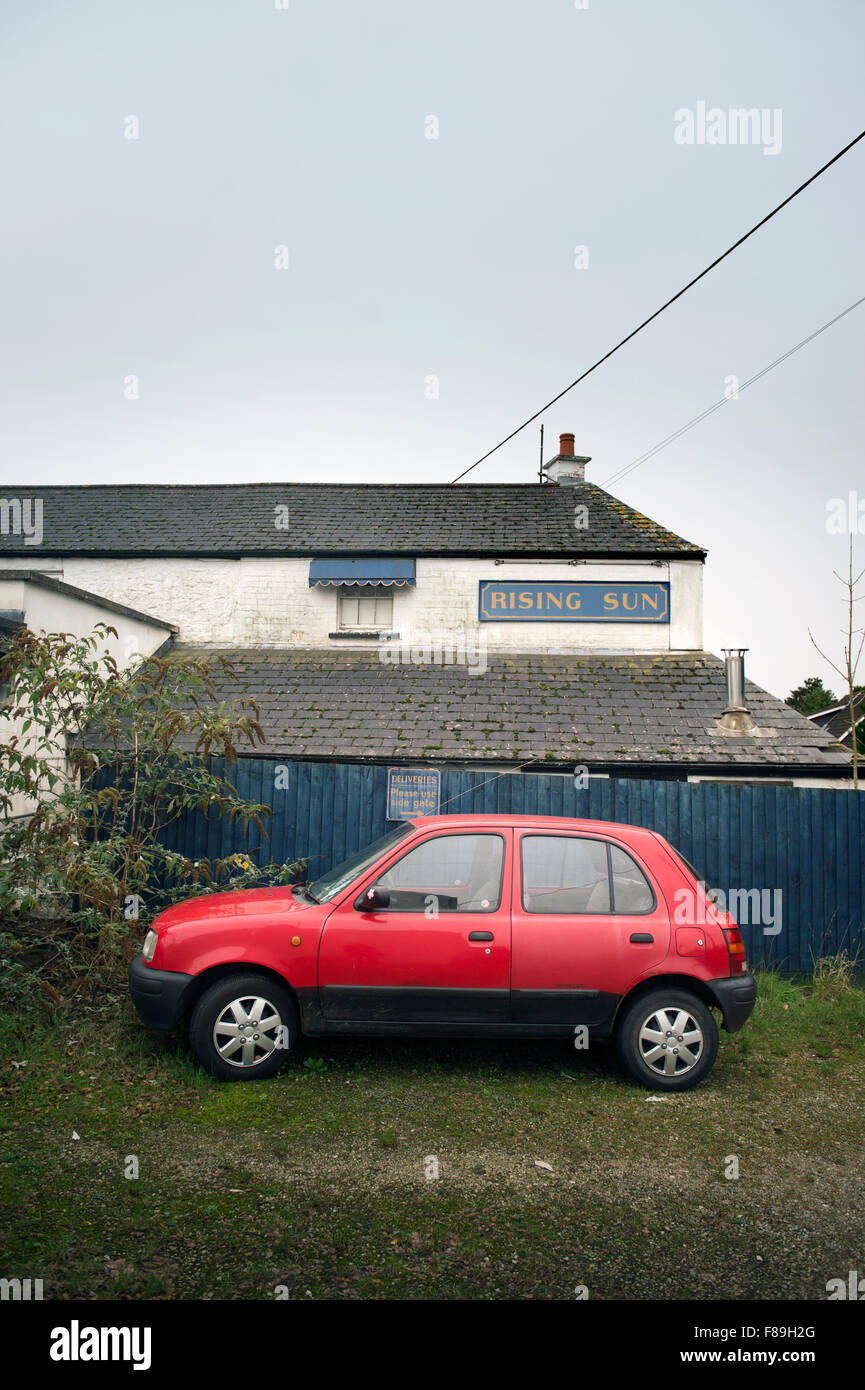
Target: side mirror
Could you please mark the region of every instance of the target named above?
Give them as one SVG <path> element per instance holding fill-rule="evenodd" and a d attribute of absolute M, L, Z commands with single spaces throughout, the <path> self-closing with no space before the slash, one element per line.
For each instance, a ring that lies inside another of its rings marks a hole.
<path fill-rule="evenodd" d="M 390 906 L 390 891 L 379 887 L 371 887 L 363 892 L 355 901 L 354 908 L 359 911 L 371 911 L 386 909 Z"/>

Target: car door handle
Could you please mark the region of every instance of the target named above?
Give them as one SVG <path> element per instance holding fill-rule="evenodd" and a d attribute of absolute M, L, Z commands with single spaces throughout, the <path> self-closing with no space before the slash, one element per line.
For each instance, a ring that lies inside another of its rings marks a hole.
<path fill-rule="evenodd" d="M 632 943 L 653 943 L 654 939 L 653 935 L 649 933 L 634 933 L 630 935 L 629 940 Z"/>
<path fill-rule="evenodd" d="M 483 931 L 475 931 L 470 933 L 468 939 L 471 941 L 491 941 L 495 938 L 491 932 Z"/>

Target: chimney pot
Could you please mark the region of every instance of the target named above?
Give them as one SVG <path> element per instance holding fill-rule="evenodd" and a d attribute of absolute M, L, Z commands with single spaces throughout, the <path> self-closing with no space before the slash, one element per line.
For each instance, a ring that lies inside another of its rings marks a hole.
<path fill-rule="evenodd" d="M 559 435 L 559 453 L 553 458 L 543 464 L 543 470 L 548 481 L 561 485 L 578 485 L 585 480 L 585 467 L 591 459 L 587 456 L 575 456 L 575 437 L 573 433 L 567 432 Z"/>

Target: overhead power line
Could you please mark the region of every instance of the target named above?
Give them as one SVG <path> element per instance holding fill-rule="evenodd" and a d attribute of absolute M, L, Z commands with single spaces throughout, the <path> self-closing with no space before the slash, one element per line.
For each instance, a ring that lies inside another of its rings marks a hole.
<path fill-rule="evenodd" d="M 726 395 L 640 456 L 604 480 L 602 487 L 619 482 L 626 476 L 697 425 L 743 391 L 762 378 L 844 317 L 865 302 L 865 296 L 863 296 L 744 382 L 738 385 L 734 394 L 730 396 Z"/>
<path fill-rule="evenodd" d="M 609 359 L 766 224 L 865 137 L 864 129 L 759 221 L 640 324 L 569 384 L 454 479 L 453 484 L 458 482 L 537 419 Z"/>

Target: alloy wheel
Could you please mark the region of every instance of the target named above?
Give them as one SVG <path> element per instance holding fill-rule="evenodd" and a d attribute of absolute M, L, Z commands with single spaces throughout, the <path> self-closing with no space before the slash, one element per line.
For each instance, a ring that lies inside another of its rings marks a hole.
<path fill-rule="evenodd" d="M 273 1053 L 278 1044 L 282 1019 L 273 1004 L 263 996 L 252 995 L 234 999 L 222 1009 L 213 1027 L 213 1044 L 218 1055 L 229 1065 L 240 1068 L 251 1068 L 258 1065 Z"/>
<path fill-rule="evenodd" d="M 677 1005 L 654 1010 L 642 1023 L 638 1037 L 641 1058 L 645 1065 L 660 1076 L 681 1076 L 693 1069 L 700 1059 L 704 1046 L 703 1032 L 693 1015 Z"/>

